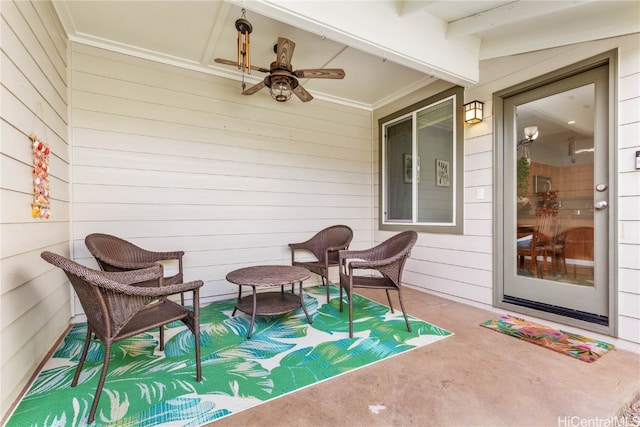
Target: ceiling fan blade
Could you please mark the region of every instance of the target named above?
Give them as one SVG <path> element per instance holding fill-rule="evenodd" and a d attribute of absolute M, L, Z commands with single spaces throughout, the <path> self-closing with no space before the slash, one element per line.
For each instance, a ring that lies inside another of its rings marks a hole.
<path fill-rule="evenodd" d="M 264 81 L 262 81 L 250 87 L 242 92 L 243 95 L 251 95 L 257 92 L 261 89 L 265 87 L 265 85 Z"/>
<path fill-rule="evenodd" d="M 291 61 L 295 47 L 295 43 L 291 40 L 283 37 L 279 37 L 276 50 L 276 56 L 277 54 L 276 62 L 279 67 L 284 69 L 291 70 Z"/>
<path fill-rule="evenodd" d="M 345 73 L 343 69 L 304 69 L 294 71 L 293 74 L 298 78 L 311 78 L 334 79 L 342 79 L 345 77 Z"/>
<path fill-rule="evenodd" d="M 303 102 L 307 102 L 312 100 L 313 96 L 300 85 L 299 85 L 293 89 L 292 92 Z"/>
<path fill-rule="evenodd" d="M 238 65 L 237 61 L 233 61 L 220 58 L 216 58 L 215 57 L 214 62 L 221 64 L 234 66 L 238 67 Z M 265 68 L 252 65 L 251 64 L 251 69 L 257 71 L 265 73 L 269 73 L 270 71 L 271 70 Z"/>

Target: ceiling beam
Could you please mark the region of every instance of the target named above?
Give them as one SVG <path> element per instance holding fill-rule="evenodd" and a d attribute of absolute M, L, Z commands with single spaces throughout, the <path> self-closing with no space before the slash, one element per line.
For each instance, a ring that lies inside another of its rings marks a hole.
<path fill-rule="evenodd" d="M 427 75 L 465 86 L 477 83 L 479 79 L 479 46 L 458 40 L 454 41 L 446 39 L 441 31 L 429 31 L 406 20 L 398 13 L 397 4 L 391 0 L 367 2 L 365 10 L 361 1 L 342 1 L 320 2 L 276 0 L 226 0 L 231 3 L 279 21 L 347 45 L 359 50 L 422 72 Z M 363 13 L 366 9 L 366 19 Z"/>
<path fill-rule="evenodd" d="M 448 23 L 447 36 L 452 37 L 456 37 L 462 35 L 474 34 L 491 29 L 506 23 L 516 23 L 524 21 L 528 21 L 544 15 L 548 15 L 560 11 L 589 3 L 594 0 L 580 0 L 576 1 L 546 1 L 542 6 L 539 2 L 531 1 L 516 1 Z"/>
<path fill-rule="evenodd" d="M 219 2 L 218 11 L 215 15 L 217 18 L 212 27 L 212 30 L 201 58 L 201 65 L 205 66 L 211 63 L 214 58 L 214 51 L 216 46 L 219 42 L 224 25 L 232 8 L 230 4 L 225 2 Z"/>

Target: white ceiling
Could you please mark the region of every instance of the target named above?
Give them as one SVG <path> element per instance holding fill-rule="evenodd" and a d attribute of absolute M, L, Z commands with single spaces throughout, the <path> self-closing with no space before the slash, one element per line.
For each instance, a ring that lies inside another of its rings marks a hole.
<path fill-rule="evenodd" d="M 241 74 L 236 68 L 213 63 L 216 57 L 235 60 L 237 31 L 234 24 L 241 15 L 241 7 L 246 8 L 246 18 L 252 23 L 251 44 L 252 64 L 267 68 L 275 58 L 273 46 L 280 35 L 296 42 L 292 63 L 294 69 L 321 68 L 343 68 L 347 74 L 344 80 L 302 79 L 301 84 L 316 98 L 327 99 L 369 109 L 375 108 L 439 79 L 466 86 L 477 83 L 480 60 L 509 55 L 589 40 L 639 32 L 640 1 L 493 1 L 323 0 L 307 1 L 275 0 L 119 1 L 53 0 L 54 6 L 71 40 L 209 73 L 240 80 Z M 255 71 L 245 79 L 250 84 L 257 82 L 265 76 Z M 251 96 L 268 96 L 266 90 Z"/>

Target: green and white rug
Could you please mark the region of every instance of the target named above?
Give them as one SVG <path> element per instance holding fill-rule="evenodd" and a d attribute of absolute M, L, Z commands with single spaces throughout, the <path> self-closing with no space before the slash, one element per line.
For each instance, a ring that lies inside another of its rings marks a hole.
<path fill-rule="evenodd" d="M 169 324 L 165 332 L 165 351 L 159 352 L 157 331 L 139 335 L 114 344 L 108 373 L 97 411 L 95 425 L 144 426 L 198 426 L 261 404 L 325 380 L 451 336 L 451 332 L 410 316 L 412 332 L 407 332 L 401 311 L 391 314 L 387 307 L 358 295 L 354 299 L 354 339 L 348 338 L 348 314 L 346 305 L 343 313 L 339 312 L 338 289 L 332 286 L 332 301 L 327 305 L 325 288 L 317 287 L 305 289 L 305 303 L 314 324 L 309 325 L 301 308 L 286 316 L 257 317 L 252 339 L 246 339 L 250 317 L 242 312 L 231 318 L 235 300 L 215 302 L 201 308 L 202 383 L 195 382 L 194 337 L 181 322 Z M 52 357 L 46 364 L 7 422 L 6 426 L 78 426 L 85 425 L 99 377 L 103 358 L 103 347 L 97 340 L 92 343 L 78 384 L 74 389 L 70 386 L 86 335 L 86 323 L 74 325 Z"/>

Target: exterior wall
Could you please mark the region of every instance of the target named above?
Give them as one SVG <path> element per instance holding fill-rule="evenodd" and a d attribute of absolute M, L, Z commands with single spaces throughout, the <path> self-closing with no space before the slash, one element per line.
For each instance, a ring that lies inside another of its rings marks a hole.
<path fill-rule="evenodd" d="M 492 93 L 613 49 L 618 49 L 617 110 L 617 141 L 611 141 L 617 146 L 618 160 L 617 183 L 618 227 L 617 246 L 613 245 L 618 257 L 618 283 L 610 285 L 618 288 L 618 338 L 633 343 L 640 343 L 640 171 L 635 169 L 635 152 L 639 149 L 640 133 L 640 46 L 637 34 L 629 36 L 586 43 L 490 60 L 481 62 L 480 83 L 466 90 L 465 101 L 478 100 L 484 102 L 484 122 L 465 126 L 464 213 L 464 235 L 421 234 L 403 279 L 410 286 L 473 305 L 491 308 L 493 292 L 493 200 L 493 138 Z M 437 83 L 428 86 L 406 98 L 384 107 L 374 112 L 374 126 L 378 119 L 415 102 L 442 91 L 443 87 Z M 378 149 L 379 142 L 376 128 L 373 137 L 374 150 Z M 484 199 L 477 200 L 478 190 L 483 190 Z M 374 174 L 378 173 L 378 165 L 374 163 Z M 379 191 L 375 188 L 376 204 Z M 378 241 L 386 236 L 376 236 Z"/>
<path fill-rule="evenodd" d="M 237 287 L 224 280 L 227 273 L 240 267 L 259 264 L 290 263 L 288 243 L 305 240 L 321 229 L 333 224 L 344 223 L 354 229 L 353 247 L 370 244 L 372 194 L 371 153 L 371 112 L 315 100 L 303 104 L 295 97 L 285 103 L 276 103 L 265 89 L 249 97 L 241 95 L 239 82 L 178 68 L 74 43 L 72 47 L 72 60 L 73 230 L 74 258 L 84 264 L 97 268 L 84 243 L 85 236 L 94 232 L 113 234 L 132 241 L 142 247 L 158 250 L 184 250 L 185 280 L 202 279 L 205 283 L 201 295 L 203 302 L 237 296 Z"/>
<path fill-rule="evenodd" d="M 96 267 L 82 240 L 92 231 L 116 234 L 153 250 L 185 250 L 185 279 L 204 279 L 203 302 L 235 296 L 236 289 L 225 281 L 225 275 L 237 267 L 267 263 L 289 263 L 288 242 L 306 239 L 322 227 L 343 222 L 355 230 L 353 248 L 364 248 L 388 238 L 392 233 L 378 231 L 378 148 L 377 119 L 451 86 L 439 81 L 372 113 L 316 100 L 304 105 L 296 99 L 278 105 L 264 90 L 248 99 L 240 94 L 240 83 L 77 44 L 69 55 L 64 34 L 50 2 L 2 1 L 0 5 L 2 45 L 0 171 L 0 411 L 4 416 L 37 367 L 80 309 L 71 307 L 69 285 L 63 274 L 38 258 L 41 251 L 51 250 Z M 481 62 L 479 85 L 467 89 L 466 100 L 485 101 L 485 122 L 465 128 L 464 235 L 421 234 L 403 277 L 409 286 L 491 309 L 493 290 L 493 151 L 491 97 L 494 92 L 613 48 L 619 48 L 618 109 L 618 274 L 619 338 L 640 344 L 640 173 L 634 167 L 633 156 L 640 140 L 640 49 L 636 35 Z M 31 219 L 31 131 L 46 139 L 52 150 L 51 181 L 53 217 L 48 221 Z M 71 57 L 71 83 L 67 82 L 67 55 Z M 41 104 L 46 131 L 36 118 Z M 71 90 L 71 124 L 67 113 L 69 85 Z M 476 201 L 477 189 L 484 189 L 484 199 Z"/>
<path fill-rule="evenodd" d="M 1 69 L 0 206 L 0 414 L 5 414 L 56 341 L 68 327 L 70 314 L 70 287 L 63 273 L 43 261 L 39 255 L 45 249 L 69 255 L 69 184 L 67 65 L 67 41 L 51 2 L 1 1 Z M 50 181 L 52 217 L 48 221 L 32 218 L 30 205 L 33 197 L 32 150 L 28 135 L 32 132 L 50 145 Z"/>
<path fill-rule="evenodd" d="M 484 136 L 475 147 L 470 147 L 467 134 L 465 144 L 464 205 L 464 235 L 420 233 L 418 240 L 406 265 L 402 280 L 409 286 L 466 302 L 472 302 L 487 306 L 492 304 L 492 223 L 491 184 L 492 178 L 491 135 Z M 375 226 L 376 230 L 379 216 L 378 202 L 379 138 L 377 134 L 378 120 L 396 111 L 450 88 L 451 84 L 440 81 L 436 81 L 403 99 L 387 105 L 374 112 L 374 133 L 373 142 L 376 155 L 373 167 L 376 177 L 375 193 L 376 197 Z M 469 202 L 477 186 L 486 186 L 485 199 L 480 203 Z M 376 243 L 389 237 L 390 233 L 376 231 L 375 236 Z"/>
<path fill-rule="evenodd" d="M 618 179 L 618 250 L 619 336 L 634 342 L 640 342 L 640 171 L 636 167 L 636 154 L 640 148 L 640 37 L 636 35 L 620 43 L 618 75 L 618 127 L 617 131 Z"/>

